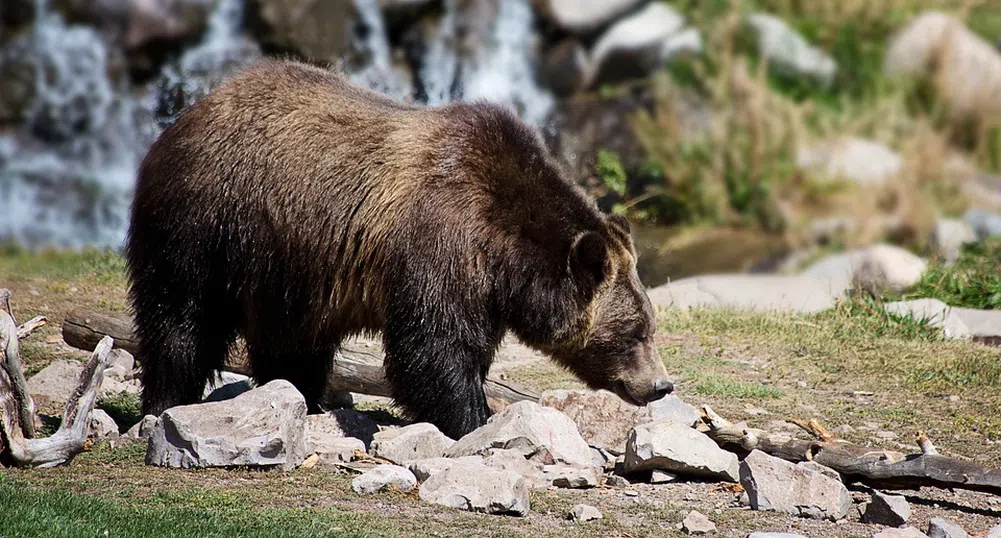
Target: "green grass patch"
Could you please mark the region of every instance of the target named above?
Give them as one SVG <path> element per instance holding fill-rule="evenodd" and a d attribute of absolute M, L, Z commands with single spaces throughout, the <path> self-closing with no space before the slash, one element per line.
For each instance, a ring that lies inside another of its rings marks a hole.
<path fill-rule="evenodd" d="M 933 261 L 916 286 L 902 297 L 909 299 L 924 297 L 936 298 L 952 306 L 994 310 L 1001 308 L 1001 238 L 993 238 L 986 241 L 969 244 L 963 247 L 959 259 L 953 264 L 947 264 L 941 261 Z"/>
<path fill-rule="evenodd" d="M 124 391 L 118 393 L 104 396 L 97 401 L 96 407 L 104 410 L 111 418 L 115 420 L 121 431 L 126 431 L 142 419 L 141 406 L 141 402 L 138 395 Z"/>
<path fill-rule="evenodd" d="M 32 251 L 12 245 L 0 246 L 0 280 L 23 280 L 31 278 L 70 280 L 86 277 L 97 283 L 110 284 L 124 281 L 125 269 L 125 260 L 119 253 L 111 249 L 55 250 Z"/>

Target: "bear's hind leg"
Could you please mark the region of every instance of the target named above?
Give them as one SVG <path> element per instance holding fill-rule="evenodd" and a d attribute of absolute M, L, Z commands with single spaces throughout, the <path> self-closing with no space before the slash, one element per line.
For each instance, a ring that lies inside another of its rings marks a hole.
<path fill-rule="evenodd" d="M 276 379 L 284 379 L 292 383 L 304 397 L 310 414 L 321 412 L 333 356 L 337 349 L 336 345 L 318 345 L 305 349 L 295 348 L 295 343 L 283 346 L 272 343 L 248 342 L 248 355 L 254 379 L 259 386 Z"/>

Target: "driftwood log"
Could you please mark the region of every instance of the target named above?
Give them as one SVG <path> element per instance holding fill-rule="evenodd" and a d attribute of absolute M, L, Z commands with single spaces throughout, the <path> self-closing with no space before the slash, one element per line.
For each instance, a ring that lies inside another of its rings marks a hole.
<path fill-rule="evenodd" d="M 20 357 L 19 340 L 26 338 L 37 328 L 45 324 L 44 318 L 35 318 L 18 327 L 10 311 L 9 300 L 10 291 L 0 289 L 0 294 L 7 306 L 7 311 L 0 309 L 0 423 L 0 458 L 17 466 L 49 467 L 68 463 L 75 455 L 88 449 L 89 416 L 94 407 L 105 370 L 109 365 L 113 341 L 112 337 L 104 337 L 97 344 L 90 360 L 81 374 L 77 387 L 69 399 L 60 427 L 51 437 L 34 439 L 34 406 L 23 373 Z"/>
<path fill-rule="evenodd" d="M 801 440 L 790 435 L 749 428 L 743 423 L 733 424 L 717 414 L 707 405 L 702 410 L 702 422 L 698 427 L 724 449 L 744 454 L 756 449 L 791 462 L 812 461 L 837 471 L 849 482 L 856 482 L 881 489 L 918 489 L 923 486 L 971 490 L 1001 494 L 1001 469 L 988 469 L 975 464 L 939 455 L 928 437 L 923 433 L 918 433 L 918 443 L 922 450 L 921 454 L 909 454 L 858 445 L 838 440 L 817 422 L 792 421 L 817 439 Z"/>
<path fill-rule="evenodd" d="M 372 341 L 356 340 L 346 342 L 334 357 L 327 390 L 338 392 L 350 392 L 387 397 L 391 396 L 390 387 L 384 375 L 382 365 L 384 357 L 381 346 Z M 67 315 L 62 326 L 63 338 L 66 343 L 79 349 L 90 351 L 103 336 L 113 336 L 117 346 L 134 354 L 136 342 L 131 318 L 127 314 L 98 312 L 87 310 L 75 310 Z M 491 410 L 497 410 L 515 402 L 525 400 L 538 401 L 540 395 L 534 391 L 494 376 L 487 376 L 484 387 Z M 236 345 L 227 359 L 225 369 L 238 373 L 249 374 L 245 350 L 241 345 Z"/>

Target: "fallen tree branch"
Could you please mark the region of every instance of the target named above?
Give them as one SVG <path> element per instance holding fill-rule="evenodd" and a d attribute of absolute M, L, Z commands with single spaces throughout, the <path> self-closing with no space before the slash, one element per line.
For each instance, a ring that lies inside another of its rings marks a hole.
<path fill-rule="evenodd" d="M 707 406 L 702 407 L 702 422 L 698 428 L 725 449 L 745 454 L 756 449 L 788 461 L 812 461 L 837 471 L 849 482 L 859 482 L 875 488 L 892 489 L 918 489 L 923 486 L 972 490 L 1001 494 L 1001 469 L 987 469 L 979 465 L 942 456 L 923 447 L 924 453 L 908 455 L 899 452 L 873 448 L 835 440 L 801 440 L 788 435 L 750 428 L 742 423 L 732 424 Z M 821 425 L 817 432 L 828 432 Z"/>
<path fill-rule="evenodd" d="M 48 438 L 32 439 L 34 421 L 33 404 L 24 379 L 17 342 L 19 332 L 12 317 L 8 312 L 0 311 L 0 360 L 4 368 L 0 372 L 0 453 L 19 466 L 50 467 L 67 463 L 77 454 L 89 448 L 89 416 L 94 407 L 105 370 L 109 365 L 113 341 L 112 337 L 105 337 L 97 345 L 90 360 L 80 375 L 78 385 L 68 401 L 61 425 L 55 434 Z"/>
<path fill-rule="evenodd" d="M 376 396 L 391 397 L 391 390 L 382 368 L 384 354 L 379 343 L 369 340 L 360 339 L 345 342 L 333 358 L 328 390 L 359 393 Z M 109 335 L 115 338 L 116 346 L 134 354 L 137 340 L 133 332 L 132 319 L 123 314 L 94 312 L 86 310 L 78 310 L 68 314 L 63 324 L 63 337 L 66 343 L 79 349 L 92 350 L 95 342 L 102 336 Z M 491 409 L 496 411 L 512 403 L 523 400 L 538 401 L 540 395 L 536 392 L 511 382 L 500 379 L 495 376 L 488 376 L 484 384 L 486 395 Z M 226 370 L 247 375 L 251 373 L 246 357 L 246 351 L 242 345 L 236 345 L 233 349 L 224 366 Z"/>

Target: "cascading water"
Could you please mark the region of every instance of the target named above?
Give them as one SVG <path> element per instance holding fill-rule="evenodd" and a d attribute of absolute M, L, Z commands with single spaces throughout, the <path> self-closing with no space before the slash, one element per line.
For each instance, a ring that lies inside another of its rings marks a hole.
<path fill-rule="evenodd" d="M 0 241 L 11 240 L 26 246 L 54 245 L 76 247 L 87 245 L 120 246 L 124 238 L 135 173 L 143 154 L 163 127 L 170 124 L 182 108 L 191 104 L 234 71 L 260 57 L 260 47 L 245 34 L 242 24 L 245 0 L 219 0 L 202 41 L 166 65 L 138 97 L 124 85 L 117 87 L 108 77 L 108 51 L 100 36 L 93 29 L 65 24 L 59 15 L 49 11 L 43 0 L 38 0 L 37 15 L 24 58 L 35 68 L 34 97 L 24 127 L 0 135 Z M 430 38 L 413 81 L 393 60 L 391 43 L 378 0 L 354 0 L 363 31 L 356 36 L 354 47 L 363 63 L 346 67 L 350 79 L 397 99 L 439 105 L 450 101 L 484 99 L 512 107 L 527 121 L 541 125 L 547 118 L 554 99 L 536 84 L 533 74 L 533 14 L 528 0 L 496 0 L 496 17 L 490 21 L 476 51 L 461 50 L 456 33 L 463 13 L 457 0 L 443 0 L 444 9 L 435 33 Z"/>

